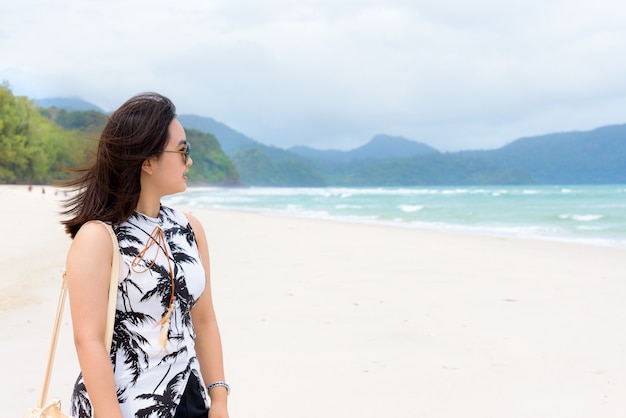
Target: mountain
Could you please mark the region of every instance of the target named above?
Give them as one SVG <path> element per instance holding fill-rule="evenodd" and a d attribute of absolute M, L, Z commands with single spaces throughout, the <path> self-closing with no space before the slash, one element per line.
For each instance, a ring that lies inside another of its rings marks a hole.
<path fill-rule="evenodd" d="M 521 138 L 496 150 L 479 152 L 473 152 L 474 156 L 495 163 L 524 170 L 530 174 L 534 182 L 540 184 L 569 184 L 582 183 L 586 184 L 603 183 L 626 183 L 626 124 L 601 127 L 590 131 L 581 131 L 557 133 L 533 137 Z"/>
<path fill-rule="evenodd" d="M 290 151 L 310 160 L 323 160 L 328 162 L 343 163 L 347 163 L 356 160 L 375 159 L 404 158 L 435 153 L 439 153 L 439 151 L 428 145 L 411 140 L 398 136 L 392 136 L 380 134 L 375 136 L 367 143 L 357 148 L 348 151 L 334 150 L 320 150 L 304 146 L 297 146 L 289 148 Z"/>
<path fill-rule="evenodd" d="M 234 152 L 232 160 L 237 169 L 244 184 L 252 186 L 275 187 L 321 187 L 326 186 L 326 181 L 307 161 L 287 151 L 273 147 L 260 147 L 256 146 Z"/>
<path fill-rule="evenodd" d="M 320 150 L 304 146 L 296 146 L 286 150 L 261 144 L 221 124 L 223 138 L 236 138 L 228 142 L 216 134 L 220 141 L 231 145 L 231 156 L 244 184 L 263 186 L 376 186 L 535 184 L 593 184 L 626 183 L 626 125 L 605 126 L 591 131 L 557 133 L 518 139 L 498 149 L 441 153 L 431 146 L 404 138 L 379 134 L 362 146 L 348 151 L 334 150 Z M 209 124 L 204 129 L 211 129 Z"/>
<path fill-rule="evenodd" d="M 330 150 L 321 150 L 307 146 L 293 146 L 287 150 L 291 152 L 311 161 L 323 161 L 335 163 L 347 163 L 352 159 L 349 155 L 347 151 L 328 149 Z"/>
<path fill-rule="evenodd" d="M 75 97 L 69 98 L 47 98 L 34 100 L 36 105 L 45 108 L 54 107 L 67 110 L 68 111 L 96 111 L 101 113 L 105 113 L 102 109 L 95 105 L 82 99 Z"/>
<path fill-rule="evenodd" d="M 439 153 L 439 151 L 428 145 L 398 136 L 392 136 L 379 134 L 363 146 L 357 148 L 349 152 L 353 159 L 374 159 L 403 158 L 428 154 Z"/>
<path fill-rule="evenodd" d="M 179 115 L 178 118 L 186 129 L 193 129 L 214 135 L 220 143 L 223 151 L 230 157 L 238 172 L 243 183 L 250 186 L 280 186 L 284 187 L 293 186 L 313 187 L 326 185 L 323 179 L 302 157 L 283 149 L 265 145 L 250 138 L 226 125 L 211 118 L 194 115 Z"/>
<path fill-rule="evenodd" d="M 404 138 L 379 134 L 362 146 L 348 151 L 332 150 L 320 150 L 304 146 L 296 146 L 287 150 L 262 144 L 214 119 L 193 115 L 182 115 L 178 117 L 185 127 L 214 135 L 234 165 L 244 185 L 255 186 L 387 186 L 505 184 L 626 184 L 626 125 L 612 125 L 585 132 L 562 132 L 533 137 L 521 138 L 496 150 L 465 151 L 441 153 L 431 146 Z M 65 120 L 68 128 L 76 115 L 65 119 L 57 116 L 58 121 Z"/>
<path fill-rule="evenodd" d="M 263 144 L 253 140 L 243 134 L 212 118 L 188 114 L 178 115 L 178 119 L 185 128 L 195 129 L 201 132 L 210 133 L 216 137 L 219 141 L 223 150 L 227 155 L 231 156 L 238 150 L 255 146 L 262 146 Z"/>

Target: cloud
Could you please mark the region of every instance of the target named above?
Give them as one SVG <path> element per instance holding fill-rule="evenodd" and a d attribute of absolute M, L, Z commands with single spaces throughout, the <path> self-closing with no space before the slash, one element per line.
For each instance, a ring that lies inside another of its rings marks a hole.
<path fill-rule="evenodd" d="M 378 133 L 399 135 L 425 142 L 441 150 L 494 148 L 522 136 L 624 123 L 626 52 L 626 3 L 606 0 L 575 3 L 555 0 L 501 1 L 492 0 L 388 1 L 273 0 L 261 2 L 249 0 L 186 1 L 175 4 L 167 1 L 45 1 L 27 0 L 8 5 L 0 17 L 0 77 L 8 79 L 17 93 L 38 97 L 79 96 L 106 109 L 113 109 L 131 95 L 144 90 L 157 90 L 173 98 L 180 112 L 211 116 L 262 142 L 283 147 L 302 144 L 324 148 L 348 148 L 358 146 Z"/>

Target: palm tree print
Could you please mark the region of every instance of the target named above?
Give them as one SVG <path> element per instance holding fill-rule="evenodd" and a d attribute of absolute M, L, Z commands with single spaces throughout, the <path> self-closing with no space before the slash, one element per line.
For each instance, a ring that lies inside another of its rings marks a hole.
<path fill-rule="evenodd" d="M 72 396 L 73 400 L 71 415 L 79 417 L 92 417 L 92 407 L 89 399 L 87 395 L 85 384 L 82 380 L 82 375 L 80 375 L 75 386 L 73 394 Z"/>
<path fill-rule="evenodd" d="M 115 379 L 118 400 L 125 418 L 171 417 L 183 393 L 190 373 L 200 376 L 193 340 L 194 334 L 190 311 L 204 290 L 206 278 L 201 262 L 194 233 L 186 218 L 181 212 L 162 206 L 157 219 L 136 213 L 123 223 L 113 227 L 119 242 L 121 259 L 129 267 L 126 277 L 120 278 L 118 293 L 111 358 Z M 79 376 L 72 398 L 72 413 L 79 417 L 90 417 L 92 407 L 82 377 Z M 172 280 L 169 266 L 172 267 L 175 301 L 166 342 L 168 350 L 163 350 L 159 340 L 159 322 L 169 307 L 172 290 Z M 167 248 L 153 246 L 143 253 L 156 226 L 162 229 Z M 138 254 L 142 255 L 139 268 L 134 269 L 130 267 Z M 169 264 L 165 254 L 165 248 L 169 255 Z"/>
<path fill-rule="evenodd" d="M 174 414 L 178 403 L 173 401 L 178 397 L 179 399 L 185 388 L 187 379 L 189 375 L 190 369 L 188 368 L 183 371 L 175 375 L 167 384 L 163 393 L 163 394 L 152 393 L 139 395 L 138 398 L 143 399 L 150 400 L 150 406 L 137 411 L 136 418 L 148 418 L 153 416 L 157 418 L 171 418 Z"/>

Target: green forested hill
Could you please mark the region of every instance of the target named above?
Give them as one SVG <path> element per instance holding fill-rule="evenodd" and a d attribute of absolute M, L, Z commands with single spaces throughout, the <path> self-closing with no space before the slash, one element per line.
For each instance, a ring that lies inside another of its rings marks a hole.
<path fill-rule="evenodd" d="M 187 129 L 194 129 L 201 132 L 213 134 L 219 140 L 222 150 L 231 158 L 236 151 L 243 149 L 256 146 L 261 144 L 224 124 L 209 117 L 185 114 L 181 114 L 178 118 L 182 125 Z"/>
<path fill-rule="evenodd" d="M 327 185 L 325 179 L 303 159 L 287 151 L 278 148 L 262 146 L 254 146 L 234 152 L 232 159 L 240 174 L 242 182 L 247 185 L 259 186 L 290 187 L 319 187 Z"/>
<path fill-rule="evenodd" d="M 591 131 L 560 133 L 520 139 L 498 149 L 479 151 L 465 151 L 449 153 L 432 153 L 402 158 L 372 158 L 340 163 L 333 156 L 322 160 L 319 153 L 308 161 L 329 185 L 358 186 L 379 186 L 509 184 L 626 184 L 626 124 L 599 128 Z"/>
<path fill-rule="evenodd" d="M 206 185 L 237 186 L 241 185 L 239 174 L 230 159 L 223 152 L 218 141 L 213 135 L 192 129 L 185 129 L 188 141 L 191 145 L 193 163 L 189 170 L 189 185 Z"/>
<path fill-rule="evenodd" d="M 527 184 L 532 183 L 532 179 L 526 171 L 475 158 L 466 157 L 453 153 L 440 153 L 403 158 L 356 160 L 346 164 L 329 163 L 323 164 L 318 162 L 313 165 L 324 174 L 328 184 L 339 186 L 415 186 L 438 185 L 481 185 L 504 184 Z"/>
<path fill-rule="evenodd" d="M 66 130 L 39 113 L 31 100 L 21 96 L 14 96 L 7 85 L 3 84 L 0 88 L 0 183 L 46 183 L 59 179 L 66 178 L 67 174 L 61 170 L 61 166 L 76 167 L 84 164 L 87 158 L 87 151 L 89 147 L 88 135 Z"/>
<path fill-rule="evenodd" d="M 105 114 L 101 112 L 92 110 L 82 111 L 69 111 L 65 109 L 53 107 L 48 108 L 41 108 L 39 112 L 60 126 L 67 130 L 77 130 L 87 132 L 100 133 L 106 123 L 107 118 Z"/>
<path fill-rule="evenodd" d="M 48 183 L 69 177 L 62 167 L 76 168 L 88 165 L 91 153 L 96 145 L 98 136 L 106 122 L 106 115 L 96 110 L 78 111 L 70 111 L 54 107 L 50 108 L 40 108 L 31 100 L 22 96 L 14 96 L 6 82 L 0 89 L 0 183 Z M 190 185 L 220 185 L 231 186 L 240 184 L 239 175 L 229 158 L 222 151 L 219 143 L 212 135 L 192 130 L 187 130 L 188 138 L 192 146 L 192 158 L 194 162 L 189 171 Z"/>
<path fill-rule="evenodd" d="M 191 128 L 214 135 L 219 141 L 224 151 L 232 160 L 241 178 L 243 184 L 251 186 L 300 186 L 305 187 L 325 185 L 325 181 L 320 174 L 316 172 L 306 160 L 300 156 L 287 150 L 265 145 L 254 140 L 220 122 L 208 117 L 193 115 L 180 115 L 179 119 L 185 128 Z"/>
<path fill-rule="evenodd" d="M 535 184 L 615 184 L 626 183 L 626 125 L 614 125 L 599 128 L 591 131 L 559 133 L 520 139 L 497 150 L 485 152 L 480 158 L 488 161 L 495 162 L 503 166 L 514 167 L 528 172 Z"/>

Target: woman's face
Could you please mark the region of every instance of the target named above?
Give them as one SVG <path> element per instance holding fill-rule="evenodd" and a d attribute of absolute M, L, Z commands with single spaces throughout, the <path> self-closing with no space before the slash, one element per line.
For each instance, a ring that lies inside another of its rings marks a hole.
<path fill-rule="evenodd" d="M 169 126 L 168 133 L 168 141 L 163 152 L 157 159 L 155 167 L 156 180 L 164 195 L 182 192 L 186 190 L 187 175 L 188 169 L 193 162 L 188 154 L 186 154 L 189 150 L 184 129 L 180 122 L 176 119 L 173 119 Z"/>

